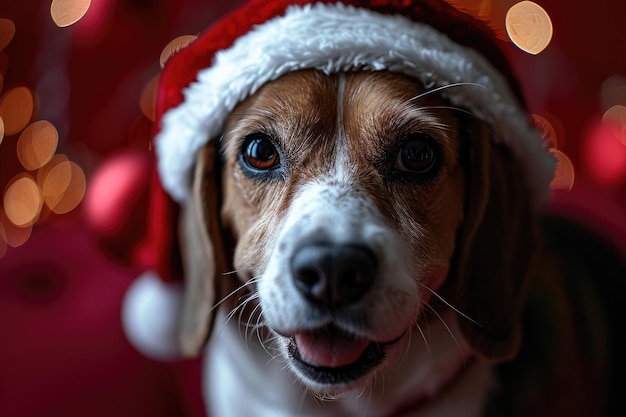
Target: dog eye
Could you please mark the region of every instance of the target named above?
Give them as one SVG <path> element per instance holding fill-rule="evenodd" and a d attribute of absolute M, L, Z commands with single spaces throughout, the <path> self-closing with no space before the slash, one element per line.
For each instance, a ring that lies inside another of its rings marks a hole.
<path fill-rule="evenodd" d="M 276 148 L 268 136 L 264 134 L 257 133 L 250 136 L 245 140 L 242 153 L 243 159 L 247 166 L 253 169 L 265 171 L 273 169 L 277 167 L 279 163 L 279 154 Z"/>
<path fill-rule="evenodd" d="M 395 169 L 420 174 L 425 174 L 429 172 L 436 166 L 437 160 L 437 154 L 434 147 L 432 137 L 421 134 L 415 134 L 409 136 L 404 142 L 398 154 L 395 165 Z"/>

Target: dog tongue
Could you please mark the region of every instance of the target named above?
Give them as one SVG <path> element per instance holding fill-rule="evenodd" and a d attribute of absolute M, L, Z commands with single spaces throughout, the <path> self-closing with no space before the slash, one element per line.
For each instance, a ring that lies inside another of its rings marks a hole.
<path fill-rule="evenodd" d="M 363 353 L 370 344 L 368 340 L 358 338 L 336 330 L 329 330 L 323 332 L 319 331 L 313 332 L 302 332 L 294 335 L 295 342 L 302 358 L 304 360 L 312 365 L 335 368 L 350 364 L 356 361 Z"/>

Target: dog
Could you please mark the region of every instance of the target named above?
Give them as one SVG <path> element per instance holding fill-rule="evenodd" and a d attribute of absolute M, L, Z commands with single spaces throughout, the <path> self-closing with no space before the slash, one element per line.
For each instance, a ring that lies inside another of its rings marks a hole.
<path fill-rule="evenodd" d="M 519 165 L 505 147 L 492 144 L 490 127 L 462 109 L 449 105 L 439 92 L 430 92 L 414 79 L 389 72 L 354 71 L 328 75 L 314 69 L 289 73 L 269 83 L 236 107 L 228 117 L 221 140 L 204 147 L 198 154 L 193 179 L 193 200 L 183 212 L 181 241 L 189 288 L 183 307 L 181 342 L 188 354 L 202 351 L 210 324 L 212 276 L 220 280 L 221 292 L 205 363 L 205 397 L 210 415 L 456 416 L 485 416 L 503 390 L 496 365 L 520 355 L 522 316 L 539 237 L 539 222 L 532 209 Z M 520 410 L 529 405 L 518 399 Z"/>
<path fill-rule="evenodd" d="M 551 228 L 553 220 L 542 215 L 554 163 L 531 124 L 514 77 L 478 30 L 466 32 L 476 21 L 440 0 L 409 2 L 356 0 L 309 4 L 253 1 L 173 57 L 165 66 L 158 95 L 156 148 L 159 180 L 153 200 L 150 226 L 179 227 L 184 283 L 176 347 L 183 356 L 204 355 L 204 398 L 209 416 L 495 416 L 602 415 L 606 407 L 607 334 L 595 287 L 583 272 L 599 271 L 602 262 L 576 256 L 563 249 L 573 235 Z M 168 217 L 163 205 L 163 190 L 179 204 L 180 218 Z M 167 242 L 151 227 L 159 258 L 172 264 L 175 257 L 163 255 Z M 577 250 L 598 255 L 596 240 L 576 237 Z M 151 333 L 137 320 L 137 333 Z M 475 52 L 477 45 L 486 51 L 485 58 Z"/>

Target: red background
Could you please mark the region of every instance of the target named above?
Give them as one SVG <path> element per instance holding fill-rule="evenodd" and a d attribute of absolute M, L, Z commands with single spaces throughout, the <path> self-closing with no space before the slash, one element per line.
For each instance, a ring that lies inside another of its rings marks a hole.
<path fill-rule="evenodd" d="M 36 226 L 29 242 L 18 248 L 10 248 L 0 263 L 0 328 L 3 334 L 0 344 L 0 416 L 156 416 L 202 414 L 198 386 L 198 362 L 161 363 L 142 358 L 124 339 L 120 324 L 120 306 L 124 290 L 139 271 L 112 263 L 98 248 L 80 207 L 69 215 L 50 218 L 45 224 Z M 70 28 L 58 28 L 49 17 L 50 1 L 32 0 L 0 0 L 0 17 L 12 20 L 17 28 L 15 36 L 0 58 L 0 66 L 5 78 L 4 91 L 15 85 L 26 85 L 36 90 L 41 100 L 39 118 L 51 120 L 60 132 L 60 149 L 79 163 L 90 180 L 102 163 L 127 147 L 144 146 L 149 123 L 141 114 L 138 103 L 143 86 L 159 71 L 159 54 L 168 41 L 179 35 L 195 34 L 230 7 L 223 2 L 192 0 L 92 0 L 91 9 L 82 21 Z M 553 210 L 582 221 L 612 243 L 626 257 L 626 173 L 612 185 L 600 183 L 588 169 L 585 146 L 604 110 L 600 97 L 602 83 L 613 74 L 626 78 L 626 37 L 623 26 L 626 16 L 626 1 L 598 0 L 573 4 L 557 0 L 541 0 L 540 4 L 551 14 L 555 34 L 549 47 L 536 57 L 515 51 L 511 57 L 533 112 L 553 115 L 563 126 L 558 135 L 576 168 L 576 182 L 573 191 L 559 194 Z M 15 154 L 15 137 L 5 137 L 0 147 L 0 188 L 21 170 Z"/>

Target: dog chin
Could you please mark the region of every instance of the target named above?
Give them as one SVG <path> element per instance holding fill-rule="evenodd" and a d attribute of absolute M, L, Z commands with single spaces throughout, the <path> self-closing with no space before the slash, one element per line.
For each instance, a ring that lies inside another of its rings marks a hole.
<path fill-rule="evenodd" d="M 353 389 L 363 387 L 383 365 L 388 357 L 388 350 L 400 340 L 404 335 L 387 342 L 380 342 L 368 340 L 351 335 L 331 325 L 317 330 L 297 332 L 292 336 L 283 336 L 283 348 L 288 360 L 289 367 L 294 373 L 308 388 L 317 393 L 326 396 L 336 396 Z"/>

